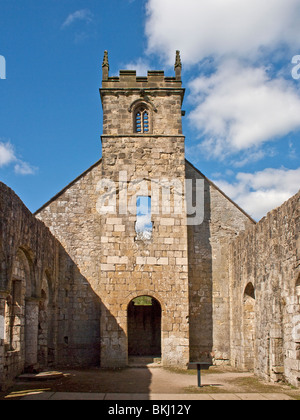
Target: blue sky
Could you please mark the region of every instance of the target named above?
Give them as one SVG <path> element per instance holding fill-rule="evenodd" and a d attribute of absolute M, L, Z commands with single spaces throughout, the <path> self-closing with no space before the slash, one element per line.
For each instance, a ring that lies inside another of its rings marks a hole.
<path fill-rule="evenodd" d="M 101 67 L 104 49 L 109 51 L 110 75 L 117 75 L 120 69 L 128 68 L 135 69 L 142 75 L 149 69 L 162 70 L 172 77 L 176 50 L 180 48 L 183 65 L 183 83 L 186 88 L 184 107 L 186 115 L 183 119 L 187 158 L 255 218 L 259 219 L 298 191 L 300 171 L 300 79 L 292 78 L 293 57 L 300 55 L 300 0 L 172 0 L 0 0 L 0 55 L 6 60 L 6 79 L 0 80 L 0 180 L 12 188 L 33 212 L 101 157 L 102 113 L 99 92 L 101 81 Z"/>

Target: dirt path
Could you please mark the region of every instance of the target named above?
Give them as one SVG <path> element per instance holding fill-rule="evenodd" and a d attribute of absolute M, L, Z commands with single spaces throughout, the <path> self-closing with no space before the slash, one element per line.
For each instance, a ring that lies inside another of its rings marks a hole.
<path fill-rule="evenodd" d="M 183 371 L 167 369 L 161 368 L 131 368 L 115 370 L 87 369 L 89 370 L 62 370 L 63 377 L 55 380 L 37 381 L 32 381 L 16 380 L 14 386 L 4 394 L 2 394 L 2 398 L 8 395 L 20 395 L 28 390 L 37 389 L 41 389 L 53 392 L 107 393 L 163 394 L 214 393 L 283 393 L 300 399 L 300 390 L 296 390 L 287 385 L 282 385 L 265 383 L 259 380 L 251 373 L 243 373 L 236 371 L 231 368 L 219 368 L 213 367 L 208 371 L 202 372 L 202 380 L 203 388 L 197 388 L 197 380 L 196 371 Z"/>

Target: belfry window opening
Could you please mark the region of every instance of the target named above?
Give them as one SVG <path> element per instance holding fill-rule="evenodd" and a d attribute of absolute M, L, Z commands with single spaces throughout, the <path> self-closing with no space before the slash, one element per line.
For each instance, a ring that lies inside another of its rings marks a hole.
<path fill-rule="evenodd" d="M 139 107 L 135 114 L 135 132 L 143 134 L 144 133 L 149 133 L 150 129 L 149 112 L 147 108 L 145 107 Z"/>

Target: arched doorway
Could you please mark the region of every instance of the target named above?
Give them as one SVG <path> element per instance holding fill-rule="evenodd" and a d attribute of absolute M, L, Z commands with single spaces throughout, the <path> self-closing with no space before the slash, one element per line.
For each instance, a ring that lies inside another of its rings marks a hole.
<path fill-rule="evenodd" d="M 300 306 L 300 275 L 299 275 L 296 282 L 296 290 L 297 304 L 299 304 Z"/>
<path fill-rule="evenodd" d="M 25 306 L 26 288 L 29 281 L 30 267 L 24 252 L 19 248 L 13 261 L 12 274 L 12 280 L 10 284 L 10 293 L 6 301 L 6 308 L 5 312 L 6 316 L 6 327 L 5 342 L 7 350 L 16 352 L 20 352 L 20 359 L 24 358 L 25 351 L 24 344 L 24 334 L 26 337 L 25 324 Z"/>
<path fill-rule="evenodd" d="M 253 372 L 254 368 L 254 363 L 255 341 L 255 291 L 254 287 L 252 283 L 248 283 L 245 289 L 243 299 L 243 338 L 244 360 L 244 368 Z"/>
<path fill-rule="evenodd" d="M 297 360 L 300 360 L 300 275 L 299 275 L 296 282 L 296 299 L 295 314 L 293 318 L 293 332 L 292 332 L 294 343 L 295 341 L 296 356 Z"/>
<path fill-rule="evenodd" d="M 46 367 L 54 365 L 54 321 L 53 300 L 52 285 L 50 277 L 47 273 L 45 273 L 42 282 L 39 305 L 38 333 L 38 362 L 41 367 Z"/>
<path fill-rule="evenodd" d="M 150 296 L 140 296 L 131 301 L 128 306 L 128 356 L 161 357 L 161 305 L 156 299 Z"/>

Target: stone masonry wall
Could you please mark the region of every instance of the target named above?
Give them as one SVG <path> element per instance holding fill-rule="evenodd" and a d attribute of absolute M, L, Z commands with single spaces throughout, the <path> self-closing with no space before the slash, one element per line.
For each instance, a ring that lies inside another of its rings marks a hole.
<path fill-rule="evenodd" d="M 36 217 L 42 220 L 63 246 L 61 253 L 60 270 L 66 274 L 61 278 L 59 296 L 65 303 L 61 308 L 60 317 L 59 340 L 59 346 L 60 364 L 68 363 L 72 365 L 100 365 L 100 315 L 101 301 L 98 290 L 101 251 L 100 250 L 100 217 L 96 209 L 97 199 L 97 185 L 101 178 L 101 161 L 99 161 L 44 206 L 36 212 Z"/>
<path fill-rule="evenodd" d="M 51 232 L 60 242 L 68 254 L 79 268 L 81 273 L 90 283 L 96 290 L 100 269 L 101 242 L 100 239 L 101 234 L 100 229 L 100 216 L 97 210 L 97 202 L 99 195 L 96 187 L 102 178 L 102 162 L 99 161 L 90 168 L 36 212 L 36 217 L 44 222 Z"/>
<path fill-rule="evenodd" d="M 136 77 L 135 71 L 120 71 L 120 78 L 111 78 L 107 81 L 103 81 L 101 92 L 103 111 L 103 135 L 118 136 L 125 136 L 133 132 L 134 122 L 134 109 L 138 102 L 143 102 L 148 105 L 150 116 L 150 133 L 158 136 L 165 135 L 182 134 L 181 108 L 183 97 L 183 92 L 181 86 L 181 81 L 175 81 L 174 79 L 164 77 L 164 72 L 149 72 L 147 78 L 142 78 Z M 113 89 L 117 94 L 111 95 Z M 175 96 L 174 90 L 179 90 Z"/>
<path fill-rule="evenodd" d="M 182 199 L 185 180 L 184 137 L 182 136 L 181 109 L 184 92 L 181 86 L 181 80 L 165 77 L 163 72 L 148 72 L 148 78 L 137 78 L 135 72 L 121 70 L 120 77 L 104 80 L 100 91 L 104 117 L 102 143 L 102 177 L 112 181 L 118 186 L 117 195 L 117 214 L 101 214 L 101 238 L 102 244 L 100 293 L 107 309 L 102 311 L 101 322 L 101 361 L 103 365 L 110 366 L 127 365 L 128 331 L 128 306 L 131 300 L 138 296 L 148 295 L 154 297 L 159 303 L 162 309 L 161 337 L 162 359 L 164 365 L 186 366 L 189 360 L 188 291 L 187 232 L 185 207 L 182 202 L 181 208 L 176 207 L 178 198 Z M 153 228 L 151 240 L 140 240 L 135 229 L 137 217 L 133 212 L 122 212 L 119 203 L 136 207 L 137 195 L 151 198 L 152 213 L 151 218 Z M 149 132 L 142 134 L 135 133 L 134 109 L 141 104 L 148 109 L 150 125 Z M 169 184 L 170 190 L 169 212 L 163 204 L 161 184 L 164 180 Z M 122 184 L 118 184 L 121 171 L 125 179 Z M 154 188 L 158 188 L 159 194 L 155 195 Z"/>
<path fill-rule="evenodd" d="M 96 209 L 100 193 L 97 186 L 102 178 L 102 162 L 98 162 L 37 214 L 49 227 L 52 232 L 62 243 L 97 296 L 101 296 L 103 308 L 103 324 L 110 330 L 115 328 L 126 348 L 127 342 L 127 306 L 134 297 L 145 294 L 154 296 L 162 303 L 169 300 L 170 292 L 176 289 L 172 268 L 181 262 L 175 269 L 179 278 L 185 278 L 186 254 L 189 260 L 189 308 L 190 360 L 211 357 L 216 364 L 228 362 L 230 357 L 229 340 L 229 295 L 228 272 L 228 241 L 253 224 L 252 220 L 246 215 L 199 172 L 186 161 L 186 179 L 205 179 L 205 221 L 199 226 L 188 226 L 189 248 L 186 252 L 185 237 L 181 232 L 185 223 L 165 215 L 165 221 L 158 215 L 153 217 L 154 230 L 158 231 L 156 240 L 152 239 L 150 242 L 136 241 L 135 223 L 136 215 L 107 216 L 103 223 Z M 183 138 L 176 148 L 170 138 L 129 138 L 110 141 L 104 136 L 105 148 L 113 148 L 112 154 L 108 152 L 107 175 L 119 185 L 119 169 L 127 172 L 129 182 L 140 174 L 142 179 L 159 178 L 158 168 L 162 161 L 163 177 L 169 179 L 171 171 L 177 179 L 181 174 L 176 157 L 183 148 Z M 113 299 L 120 307 L 125 292 L 129 294 L 123 307 L 124 314 L 123 328 L 119 333 L 118 315 L 111 316 L 112 312 L 108 311 L 109 299 Z M 176 308 L 182 305 L 179 300 L 169 305 L 175 309 L 175 314 L 180 313 Z M 103 346 L 102 353 L 105 348 L 105 331 L 101 336 Z M 116 280 L 106 278 L 111 271 Z M 102 232 L 99 226 L 105 226 L 107 233 Z M 169 156 L 169 160 L 164 160 L 164 156 Z M 178 284 L 179 290 L 182 284 L 180 280 Z M 131 197 L 128 191 L 128 203 Z M 170 329 L 174 324 L 172 319 Z"/>
<path fill-rule="evenodd" d="M 253 220 L 226 196 L 209 180 L 188 162 L 186 162 L 186 179 L 204 179 L 204 221 L 199 226 L 188 226 L 189 287 L 190 333 L 190 350 L 191 360 L 212 360 L 216 365 L 230 362 L 230 320 L 228 261 L 228 243 L 239 234 L 255 224 Z"/>
<path fill-rule="evenodd" d="M 185 213 L 174 215 L 174 204 L 171 204 L 170 214 L 162 215 L 161 213 L 152 215 L 153 231 L 151 241 L 136 240 L 137 234 L 135 230 L 136 215 L 103 215 L 101 225 L 101 240 L 103 245 L 101 260 L 101 295 L 107 309 L 106 314 L 102 313 L 102 363 L 106 359 L 108 364 L 127 364 L 127 309 L 130 302 L 135 297 L 145 295 L 151 296 L 158 300 L 162 308 L 162 356 L 164 364 L 185 366 L 189 358 L 188 319 L 188 273 L 187 250 L 187 233 Z M 126 171 L 128 183 L 140 180 L 146 180 L 146 190 L 137 194 L 151 196 L 150 180 L 172 179 L 177 178 L 184 186 L 184 137 L 161 137 L 157 138 L 145 136 L 146 137 L 103 138 L 103 148 L 107 157 L 103 162 L 103 175 L 117 182 L 119 171 Z M 128 203 L 136 193 L 128 189 Z M 109 165 L 112 156 L 116 156 L 113 166 Z M 157 204 L 152 202 L 152 211 Z M 176 195 L 173 189 L 172 196 Z"/>
<path fill-rule="evenodd" d="M 190 359 L 211 358 L 217 363 L 228 362 L 230 356 L 229 347 L 229 299 L 227 242 L 254 222 L 200 173 L 185 161 L 185 140 L 182 134 L 181 109 L 184 92 L 178 79 L 165 77 L 163 72 L 148 72 L 147 78 L 137 78 L 134 71 L 121 71 L 120 76 L 103 79 L 101 94 L 103 110 L 102 160 L 87 171 L 38 212 L 38 217 L 42 219 L 63 245 L 91 286 L 96 295 L 102 298 L 101 325 L 101 366 L 123 366 L 127 364 L 128 346 L 128 304 L 137 296 L 148 295 L 157 299 L 162 309 L 161 340 L 164 365 L 185 365 Z M 199 226 L 187 226 L 185 208 L 178 209 L 176 200 L 184 198 L 185 178 L 205 180 L 205 219 Z M 153 230 L 151 240 L 138 240 L 135 226 L 137 215 L 128 211 L 129 204 L 135 206 L 137 195 L 151 197 Z M 135 107 L 144 104 L 149 110 L 150 129 L 148 134 L 134 133 Z M 115 190 L 106 196 L 108 201 L 115 209 L 112 215 L 99 212 L 99 199 L 109 185 Z M 162 186 L 165 181 L 170 188 L 170 212 L 162 212 Z M 125 196 L 126 211 L 120 211 L 120 203 Z"/>
<path fill-rule="evenodd" d="M 38 307 L 41 290 L 43 273 L 47 271 L 52 280 L 52 289 L 57 290 L 57 256 L 59 245 L 46 227 L 41 222 L 36 220 L 13 191 L 4 184 L 0 183 L 0 387 L 22 372 L 26 366 L 37 365 L 37 341 L 30 339 L 30 334 L 35 331 L 37 340 L 38 332 Z M 57 324 L 52 326 L 57 329 Z"/>
<path fill-rule="evenodd" d="M 271 381 L 286 380 L 295 386 L 299 386 L 300 368 L 300 304 L 299 296 L 300 250 L 299 234 L 300 222 L 299 204 L 300 192 L 279 208 L 272 211 L 255 226 L 243 233 L 232 243 L 230 251 L 231 348 L 231 364 L 239 368 L 247 368 L 247 361 L 249 357 L 253 360 L 255 373 L 264 378 Z M 249 348 L 247 329 L 249 329 L 249 320 L 252 324 L 253 348 Z M 253 322 L 249 313 L 249 301 L 253 301 L 250 307 L 254 309 Z M 249 285 L 254 287 L 254 296 L 249 297 Z"/>
<path fill-rule="evenodd" d="M 36 219 L 11 189 L 0 182 L 0 387 L 6 386 L 12 379 L 26 369 L 33 370 L 68 364 L 95 364 L 95 355 L 99 364 L 99 337 L 100 301 L 96 299 L 87 282 L 79 272 L 76 266 L 59 242 L 42 222 Z M 92 334 L 93 324 L 95 318 L 96 325 Z"/>

